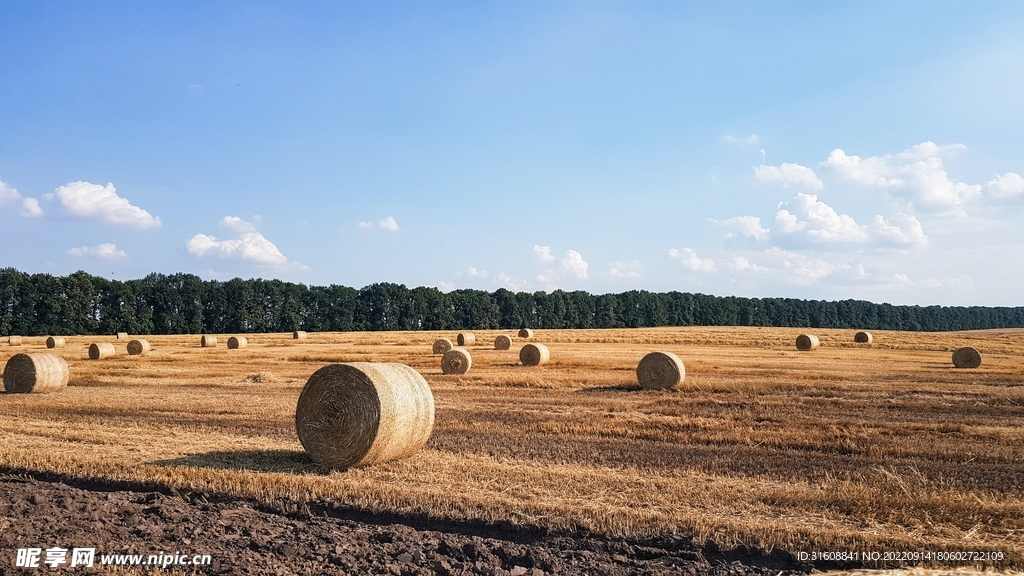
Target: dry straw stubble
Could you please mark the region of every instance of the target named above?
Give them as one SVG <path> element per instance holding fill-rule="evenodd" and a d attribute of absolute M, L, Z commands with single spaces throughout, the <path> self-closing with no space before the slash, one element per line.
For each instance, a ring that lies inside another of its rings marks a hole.
<path fill-rule="evenodd" d="M 511 336 L 505 335 L 500 335 L 495 338 L 494 345 L 495 350 L 510 350 L 513 340 Z"/>
<path fill-rule="evenodd" d="M 12 356 L 8 361 L 4 370 L 3 379 L 5 391 L 9 393 L 47 393 L 56 391 L 66 387 L 69 380 L 69 367 L 64 359 L 53 354 L 39 353 L 30 354 L 22 353 Z"/>
<path fill-rule="evenodd" d="M 805 351 L 814 350 L 820 346 L 820 341 L 816 335 L 800 334 L 796 340 L 796 346 L 798 350 Z"/>
<path fill-rule="evenodd" d="M 476 338 L 474 333 L 470 332 L 466 332 L 462 333 L 458 333 L 456 341 L 458 346 L 468 346 L 476 344 Z"/>
<path fill-rule="evenodd" d="M 90 360 L 97 360 L 115 355 L 115 348 L 113 344 L 109 343 L 92 343 L 89 347 L 88 353 Z"/>
<path fill-rule="evenodd" d="M 542 344 L 527 344 L 520 350 L 519 357 L 522 364 L 526 366 L 535 366 L 543 364 L 550 360 L 550 352 L 546 346 Z"/>
<path fill-rule="evenodd" d="M 65 347 L 65 338 L 58 336 L 49 336 L 46 341 L 46 347 L 50 349 L 54 348 Z"/>
<path fill-rule="evenodd" d="M 442 355 L 452 349 L 454 345 L 450 339 L 445 338 L 441 338 L 434 341 L 432 348 L 432 352 L 436 355 Z"/>
<path fill-rule="evenodd" d="M 457 375 L 467 373 L 472 365 L 472 358 L 468 350 L 460 347 L 455 347 L 446 352 L 441 359 L 441 366 L 443 374 L 453 374 Z"/>
<path fill-rule="evenodd" d="M 217 337 L 214 335 L 202 335 L 200 343 L 202 347 L 217 347 Z"/>
<path fill-rule="evenodd" d="M 681 359 L 675 353 L 656 351 L 645 355 L 638 365 L 636 371 L 637 378 L 641 387 L 647 389 L 671 389 L 685 380 L 685 367 Z"/>
<path fill-rule="evenodd" d="M 518 331 L 518 337 L 526 339 L 532 338 L 534 334 L 532 329 L 523 328 Z"/>
<path fill-rule="evenodd" d="M 873 335 L 869 332 L 864 331 L 860 331 L 855 334 L 854 339 L 855 343 L 871 343 L 873 340 Z"/>
<path fill-rule="evenodd" d="M 952 355 L 952 359 L 953 363 L 956 368 L 976 368 L 980 367 L 982 359 L 979 351 L 972 347 L 960 347 L 955 350 Z"/>
<path fill-rule="evenodd" d="M 128 355 L 145 355 L 149 353 L 151 349 L 151 347 L 148 341 L 143 339 L 136 339 L 130 341 L 127 346 Z"/>
<path fill-rule="evenodd" d="M 247 339 L 248 338 L 244 337 L 233 336 L 228 339 L 227 344 L 227 349 L 239 349 L 247 347 Z"/>
<path fill-rule="evenodd" d="M 312 375 L 301 392 L 296 408 L 295 423 L 300 442 L 314 460 L 328 467 L 342 469 L 375 464 L 412 456 L 428 441 L 434 426 L 434 399 L 428 384 L 422 376 L 409 366 L 395 363 L 347 363 L 324 366 Z"/>

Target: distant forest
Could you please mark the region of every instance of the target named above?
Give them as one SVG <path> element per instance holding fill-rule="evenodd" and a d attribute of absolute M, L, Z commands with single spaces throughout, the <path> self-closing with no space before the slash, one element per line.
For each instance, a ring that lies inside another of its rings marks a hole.
<path fill-rule="evenodd" d="M 338 285 L 314 286 L 264 279 L 205 281 L 193 274 L 151 274 L 142 279 L 125 281 L 110 280 L 80 271 L 63 277 L 46 274 L 28 274 L 9 268 L 0 270 L 0 335 L 43 335 L 112 334 L 121 331 L 136 334 L 244 333 L 305 331 L 356 331 L 548 328 L 602 328 L 680 326 L 758 326 L 942 331 L 991 328 L 1024 327 L 1024 307 L 983 307 L 897 306 L 856 300 L 828 301 L 775 298 L 722 297 L 680 292 L 655 293 L 635 290 L 616 294 L 593 295 L 584 291 L 521 292 L 462 289 L 444 293 L 435 288 L 378 283 L 358 289 Z"/>

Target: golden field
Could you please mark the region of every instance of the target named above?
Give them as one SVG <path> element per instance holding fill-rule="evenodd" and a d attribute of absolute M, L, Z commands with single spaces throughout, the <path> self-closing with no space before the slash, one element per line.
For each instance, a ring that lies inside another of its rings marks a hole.
<path fill-rule="evenodd" d="M 72 369 L 70 387 L 55 394 L 0 395 L 0 468 L 55 473 L 66 476 L 152 482 L 178 488 L 226 493 L 265 501 L 328 502 L 369 510 L 631 537 L 681 533 L 729 547 L 741 544 L 798 551 L 867 550 L 998 550 L 1019 567 L 1024 545 L 1024 329 L 948 333 L 875 332 L 872 345 L 854 344 L 852 330 L 817 330 L 823 347 L 811 352 L 796 352 L 797 329 L 703 327 L 607 330 L 538 330 L 531 341 L 547 344 L 553 360 L 537 368 L 518 365 L 519 338 L 508 351 L 492 350 L 497 331 L 478 331 L 471 372 L 461 376 L 443 376 L 431 342 L 454 332 L 316 333 L 299 342 L 287 334 L 251 334 L 246 349 L 228 351 L 224 334 L 216 348 L 199 348 L 199 336 L 150 336 L 151 354 L 132 358 L 114 337 L 68 337 L 66 347 L 52 351 L 66 358 Z M 307 378 L 324 364 L 351 361 L 400 362 L 416 368 L 430 383 L 437 404 L 435 432 L 425 448 L 411 459 L 342 472 L 322 470 L 304 455 L 294 430 L 294 405 Z M 675 391 L 640 391 L 634 369 L 645 353 L 656 350 L 675 352 L 686 363 L 686 381 Z M 950 359 L 954 347 L 972 345 L 983 353 L 983 366 L 972 370 L 953 369 Z M 0 361 L 18 352 L 46 352 L 44 337 L 25 337 L 21 347 L 0 346 Z M 118 356 L 96 361 L 86 359 L 89 343 L 115 342 Z"/>

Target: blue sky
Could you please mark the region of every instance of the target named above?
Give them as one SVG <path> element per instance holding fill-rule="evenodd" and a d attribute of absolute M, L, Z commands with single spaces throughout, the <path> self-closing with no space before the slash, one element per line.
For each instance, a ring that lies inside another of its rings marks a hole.
<path fill-rule="evenodd" d="M 125 280 L 156 272 L 193 272 L 205 278 L 259 277 L 360 287 L 380 280 L 441 288 L 582 289 L 597 293 L 636 289 L 829 299 L 854 298 L 912 304 L 1024 305 L 1019 288 L 1024 269 L 1024 7 L 1019 3 L 729 3 L 296 3 L 57 4 L 7 1 L 0 11 L 0 266 L 61 275 L 78 270 Z"/>

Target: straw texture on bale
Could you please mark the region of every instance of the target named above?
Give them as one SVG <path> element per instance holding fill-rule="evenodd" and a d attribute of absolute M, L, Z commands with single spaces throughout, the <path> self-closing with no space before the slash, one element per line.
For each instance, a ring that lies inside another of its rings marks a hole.
<path fill-rule="evenodd" d="M 641 387 L 647 389 L 672 389 L 685 379 L 685 366 L 678 356 L 670 352 L 650 352 L 639 363 L 636 370 L 637 379 Z"/>
<path fill-rule="evenodd" d="M 427 442 L 433 430 L 435 409 L 433 395 L 425 379 L 411 367 L 396 363 L 362 363 L 328 364 L 310 377 L 301 393 L 296 407 L 295 424 L 300 442 L 313 459 L 325 466 L 338 469 L 370 465 L 412 456 Z"/>
<path fill-rule="evenodd" d="M 972 347 L 962 347 L 956 349 L 953 353 L 952 360 L 955 367 L 960 368 L 978 368 L 981 364 L 981 356 L 979 351 Z"/>
<path fill-rule="evenodd" d="M 94 343 L 89 346 L 89 358 L 92 360 L 97 360 L 115 355 L 115 349 L 113 344 L 109 343 Z"/>
<path fill-rule="evenodd" d="M 500 335 L 495 338 L 494 345 L 495 350 L 510 350 L 513 340 L 511 336 L 505 335 Z"/>
<path fill-rule="evenodd" d="M 453 344 L 451 340 L 446 338 L 441 338 L 434 341 L 432 349 L 434 355 L 439 355 L 437 354 L 443 355 L 444 354 L 453 348 Z"/>
<path fill-rule="evenodd" d="M 143 339 L 136 339 L 130 341 L 127 346 L 128 355 L 147 355 L 151 349 L 151 347 L 148 341 Z"/>
<path fill-rule="evenodd" d="M 472 359 L 468 350 L 460 347 L 455 347 L 446 352 L 443 356 L 441 362 L 441 366 L 443 374 L 464 374 L 468 372 L 472 364 Z"/>
<path fill-rule="evenodd" d="M 533 336 L 533 330 L 531 329 L 525 328 L 521 328 L 518 333 L 518 337 L 523 338 L 532 338 Z"/>
<path fill-rule="evenodd" d="M 247 337 L 241 337 L 233 336 L 228 339 L 227 344 L 227 349 L 239 349 L 247 347 Z"/>
<path fill-rule="evenodd" d="M 463 333 L 459 333 L 457 336 L 457 346 L 467 346 L 472 345 L 476 343 L 476 338 L 474 333 L 468 332 Z"/>
<path fill-rule="evenodd" d="M 217 343 L 217 337 L 214 335 L 203 335 L 201 338 L 201 347 L 216 347 Z"/>
<path fill-rule="evenodd" d="M 118 332 L 115 337 L 119 340 L 124 340 L 128 338 L 128 333 L 126 332 Z"/>
<path fill-rule="evenodd" d="M 11 335 L 13 336 L 9 336 L 8 342 L 9 346 L 22 346 L 22 336 L 17 336 Z"/>
<path fill-rule="evenodd" d="M 870 343 L 874 340 L 871 332 L 861 331 L 855 334 L 854 341 L 857 343 Z"/>
<path fill-rule="evenodd" d="M 306 331 L 294 331 L 293 334 L 293 339 L 301 340 L 302 339 L 307 339 L 308 336 Z"/>
<path fill-rule="evenodd" d="M 49 393 L 65 387 L 69 380 L 69 367 L 64 359 L 53 354 L 39 353 L 30 354 L 23 353 L 12 356 L 5 366 L 3 377 L 4 387 L 7 393 Z"/>
<path fill-rule="evenodd" d="M 527 344 L 520 350 L 519 357 L 522 364 L 526 366 L 535 366 L 546 363 L 550 358 L 550 353 L 547 347 L 542 344 Z"/>
<path fill-rule="evenodd" d="M 59 336 L 55 337 L 51 336 L 46 339 L 46 348 L 52 348 L 65 347 L 65 339 Z"/>
<path fill-rule="evenodd" d="M 800 334 L 796 340 L 796 346 L 798 350 L 805 351 L 813 350 L 819 347 L 820 343 L 818 337 L 814 335 Z"/>

